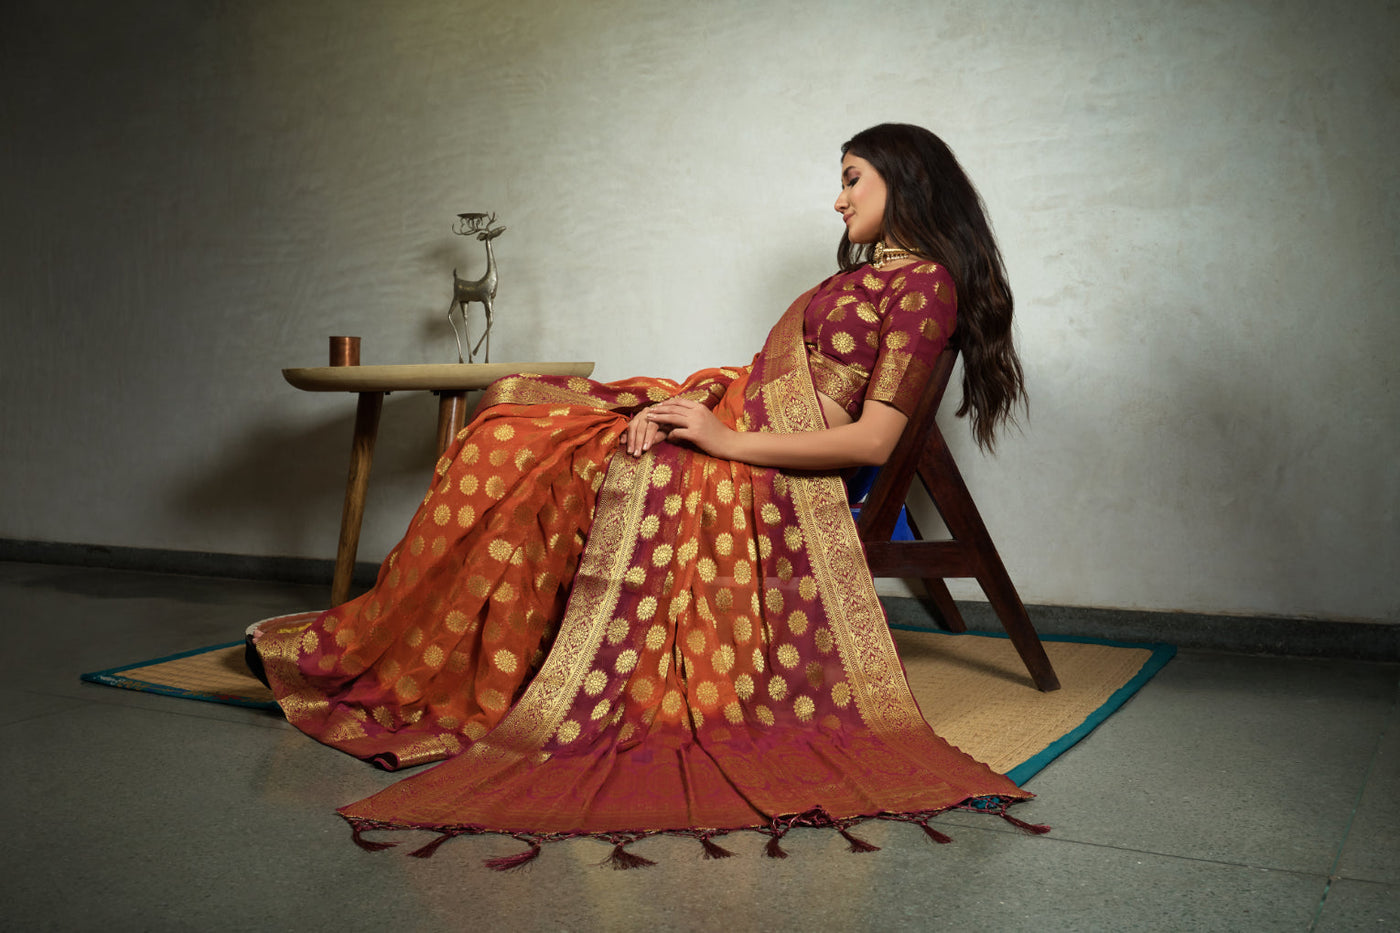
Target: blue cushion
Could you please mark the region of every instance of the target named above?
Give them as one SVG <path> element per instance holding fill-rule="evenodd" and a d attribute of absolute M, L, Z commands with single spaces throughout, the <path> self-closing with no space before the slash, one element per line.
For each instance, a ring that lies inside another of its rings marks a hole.
<path fill-rule="evenodd" d="M 861 468 L 846 480 L 849 501 L 853 503 L 852 510 L 853 517 L 858 521 L 860 512 L 860 505 L 869 493 L 879 472 L 879 467 L 869 466 Z M 890 540 L 895 541 L 911 541 L 916 540 L 908 521 L 907 508 L 902 505 Z"/>

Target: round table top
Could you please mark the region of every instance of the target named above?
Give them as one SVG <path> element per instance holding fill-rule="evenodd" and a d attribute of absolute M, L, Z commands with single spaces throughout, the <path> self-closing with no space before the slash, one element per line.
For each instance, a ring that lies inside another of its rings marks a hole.
<path fill-rule="evenodd" d="M 563 376 L 590 376 L 594 368 L 594 362 L 532 362 L 331 366 L 282 369 L 283 377 L 294 387 L 308 391 L 346 391 L 355 392 L 417 390 L 450 391 L 480 389 L 505 376 L 524 374 Z"/>

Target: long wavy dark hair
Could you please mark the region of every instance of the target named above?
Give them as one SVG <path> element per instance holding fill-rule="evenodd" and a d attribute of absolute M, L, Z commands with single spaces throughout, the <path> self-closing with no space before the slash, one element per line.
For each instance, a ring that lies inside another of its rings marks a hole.
<path fill-rule="evenodd" d="M 963 357 L 962 400 L 956 414 L 961 417 L 971 413 L 971 428 L 979 446 L 990 451 L 994 446 L 996 428 L 1007 420 L 1014 421 L 1018 409 L 1028 410 L 1023 373 L 1012 339 L 1013 299 L 1004 268 L 981 198 L 948 146 L 931 131 L 909 124 L 880 124 L 856 134 L 840 150 L 867 160 L 888 186 L 882 234 L 890 246 L 898 245 L 945 266 L 953 277 L 957 293 L 957 336 Z M 849 271 L 871 260 L 874 244 L 853 244 L 844 232 L 837 252 L 841 270 Z"/>

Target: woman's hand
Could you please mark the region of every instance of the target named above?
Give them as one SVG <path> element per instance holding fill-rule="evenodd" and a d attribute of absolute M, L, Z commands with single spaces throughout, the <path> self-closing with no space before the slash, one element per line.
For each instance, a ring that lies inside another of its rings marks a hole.
<path fill-rule="evenodd" d="M 722 424 L 710 409 L 695 401 L 677 397 L 657 404 L 643 412 L 643 416 L 664 433 L 664 438 L 671 441 L 683 440 L 713 456 L 724 458 L 729 456 L 727 445 L 736 432 Z"/>
<path fill-rule="evenodd" d="M 650 407 L 638 413 L 631 419 L 625 432 L 619 441 L 631 456 L 639 457 L 655 444 L 665 440 L 667 436 L 667 431 L 649 418 Z"/>

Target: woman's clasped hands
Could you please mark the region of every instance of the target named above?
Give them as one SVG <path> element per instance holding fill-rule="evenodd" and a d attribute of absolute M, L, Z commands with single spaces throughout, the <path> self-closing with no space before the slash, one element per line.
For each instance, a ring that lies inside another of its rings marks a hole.
<path fill-rule="evenodd" d="M 709 408 L 693 400 L 675 397 L 646 408 L 631 419 L 622 440 L 630 456 L 639 457 L 660 441 L 685 441 L 713 456 L 723 456 L 724 441 L 735 432 L 721 423 Z"/>

